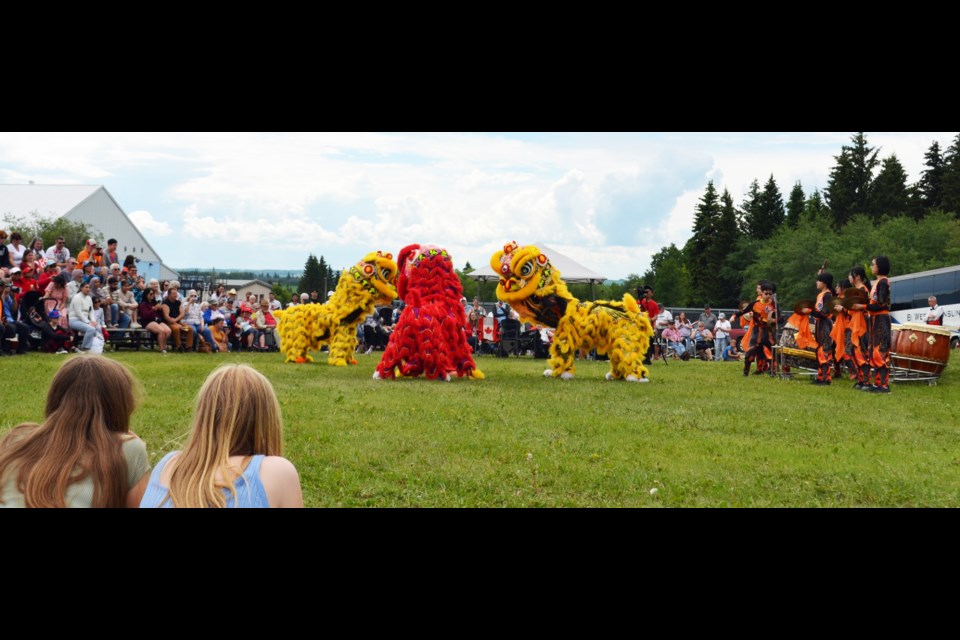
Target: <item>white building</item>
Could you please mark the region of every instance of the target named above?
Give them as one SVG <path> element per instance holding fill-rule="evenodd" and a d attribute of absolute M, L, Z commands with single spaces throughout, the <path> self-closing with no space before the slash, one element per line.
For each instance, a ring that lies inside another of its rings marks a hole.
<path fill-rule="evenodd" d="M 178 279 L 177 272 L 166 266 L 144 237 L 103 185 L 44 185 L 28 184 L 24 185 L 0 185 L 0 219 L 7 213 L 22 219 L 37 215 L 53 218 L 64 216 L 70 221 L 85 223 L 102 235 L 104 243 L 111 237 L 118 240 L 117 252 L 122 261 L 127 255 L 134 255 L 138 261 L 138 270 L 141 275 L 163 279 Z M 80 248 L 70 247 L 71 252 L 76 255 Z"/>

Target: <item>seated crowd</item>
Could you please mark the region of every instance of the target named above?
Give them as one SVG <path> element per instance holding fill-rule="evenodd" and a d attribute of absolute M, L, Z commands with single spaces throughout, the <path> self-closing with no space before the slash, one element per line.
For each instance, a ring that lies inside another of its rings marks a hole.
<path fill-rule="evenodd" d="M 7 231 L 0 230 L 0 299 L 2 306 L 0 317 L 0 356 L 23 354 L 30 349 L 62 354 L 72 351 L 101 351 L 104 344 L 128 342 L 133 334 L 142 334 L 163 353 L 170 349 L 182 352 L 273 351 L 279 348 L 276 317 L 272 313 L 282 306 L 272 292 L 263 301 L 250 292 L 243 301 L 237 300 L 237 292 L 221 284 L 206 302 L 192 289 L 183 294 L 177 281 L 146 280 L 138 271 L 136 258 L 131 254 L 120 264 L 116 251 L 117 241 L 110 238 L 105 249 L 91 238 L 74 259 L 61 236 L 44 252 L 39 238 L 24 246 L 19 233 L 13 232 L 7 245 Z M 319 301 L 314 296 L 304 293 L 307 302 Z"/>

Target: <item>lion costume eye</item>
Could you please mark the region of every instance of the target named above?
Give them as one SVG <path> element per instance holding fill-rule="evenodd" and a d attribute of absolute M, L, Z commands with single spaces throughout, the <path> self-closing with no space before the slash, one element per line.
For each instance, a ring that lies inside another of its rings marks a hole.
<path fill-rule="evenodd" d="M 524 278 L 529 277 L 534 272 L 534 267 L 533 263 L 528 261 L 520 267 L 519 271 L 519 275 Z"/>
<path fill-rule="evenodd" d="M 385 268 L 381 268 L 381 275 L 383 279 L 389 281 L 392 275 L 391 270 L 387 268 L 383 267 Z"/>

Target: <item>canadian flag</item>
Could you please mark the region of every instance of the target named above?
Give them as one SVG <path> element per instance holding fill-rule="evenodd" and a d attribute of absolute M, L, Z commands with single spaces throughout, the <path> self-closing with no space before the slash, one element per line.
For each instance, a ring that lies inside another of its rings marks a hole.
<path fill-rule="evenodd" d="M 498 342 L 499 338 L 498 325 L 496 318 L 492 317 L 484 317 L 479 320 L 479 330 L 483 340 L 485 341 Z"/>

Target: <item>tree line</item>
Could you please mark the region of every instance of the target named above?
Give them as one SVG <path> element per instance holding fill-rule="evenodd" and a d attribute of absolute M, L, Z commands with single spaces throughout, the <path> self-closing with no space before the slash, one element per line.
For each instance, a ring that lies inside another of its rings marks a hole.
<path fill-rule="evenodd" d="M 960 133 L 943 153 L 938 141 L 933 141 L 923 158 L 925 167 L 918 182 L 908 185 L 906 172 L 895 154 L 879 159 L 880 149 L 869 146 L 865 133 L 858 132 L 834 159 L 826 188 L 806 195 L 800 182 L 794 184 L 785 202 L 772 173 L 762 187 L 755 179 L 738 207 L 726 188 L 721 195 L 710 180 L 696 207 L 692 236 L 681 248 L 671 244 L 653 255 L 649 269 L 641 277 L 631 273 L 622 289 L 648 284 L 654 287 L 658 301 L 677 307 L 736 307 L 739 301 L 754 298 L 756 281 L 764 277 L 777 283 L 782 304 L 813 296 L 817 271 L 825 259 L 835 276 L 845 276 L 854 265 L 868 265 L 874 254 L 888 255 L 895 275 L 960 264 Z"/>

